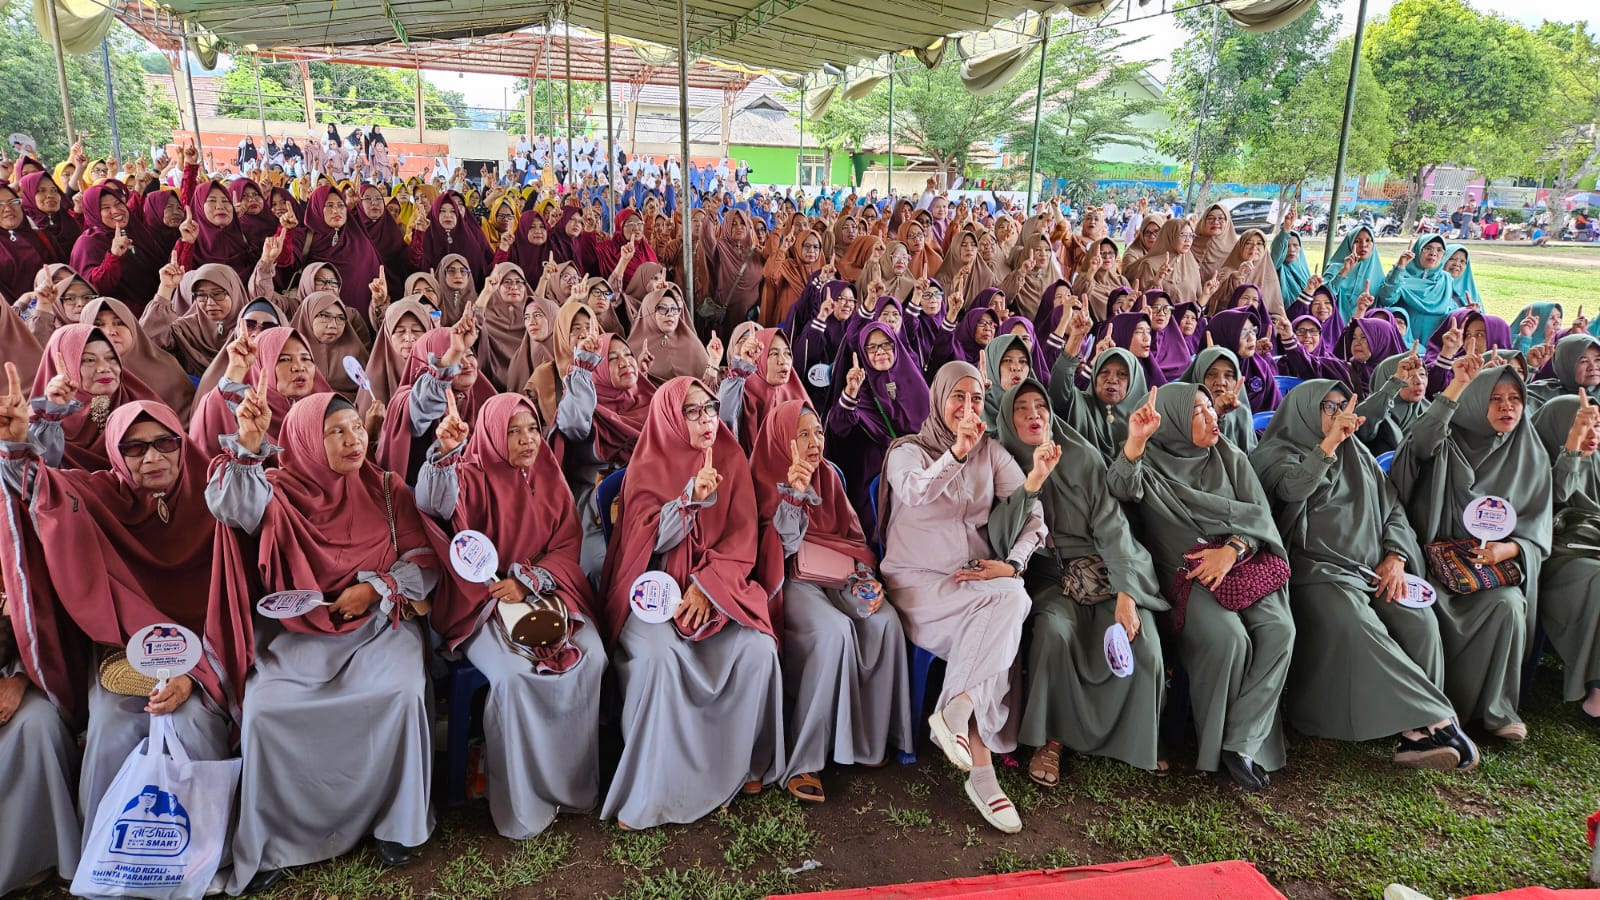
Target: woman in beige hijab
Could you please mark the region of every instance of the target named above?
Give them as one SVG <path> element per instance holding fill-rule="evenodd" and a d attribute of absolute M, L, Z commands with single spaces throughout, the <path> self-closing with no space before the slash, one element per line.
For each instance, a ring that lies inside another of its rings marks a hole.
<path fill-rule="evenodd" d="M 1155 289 L 1165 290 L 1175 303 L 1201 301 L 1202 280 L 1198 264 L 1191 251 L 1194 243 L 1194 230 L 1186 218 L 1174 218 L 1163 224 L 1154 251 L 1140 259 L 1127 274 L 1130 281 L 1139 292 Z"/>
<path fill-rule="evenodd" d="M 1237 242 L 1234 226 L 1228 211 L 1221 204 L 1211 204 L 1200 216 L 1195 228 L 1196 235 L 1191 252 L 1198 266 L 1202 282 L 1210 280 L 1224 265 L 1225 261 Z"/>

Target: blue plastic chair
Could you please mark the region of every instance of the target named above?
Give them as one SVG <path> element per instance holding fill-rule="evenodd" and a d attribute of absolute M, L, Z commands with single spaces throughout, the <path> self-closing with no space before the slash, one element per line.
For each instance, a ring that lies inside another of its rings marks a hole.
<path fill-rule="evenodd" d="M 595 493 L 597 509 L 604 537 L 609 542 L 613 525 L 612 516 L 612 508 L 620 492 L 626 467 L 613 472 L 605 477 L 598 486 Z"/>
<path fill-rule="evenodd" d="M 1380 468 L 1386 473 L 1390 471 L 1393 460 L 1396 455 L 1396 451 L 1388 451 L 1377 456 L 1376 461 Z"/>
<path fill-rule="evenodd" d="M 909 697 L 912 708 L 914 727 L 924 714 L 931 667 L 939 659 L 935 654 L 913 643 L 908 637 L 906 641 L 911 680 Z M 869 485 L 870 502 L 875 522 L 879 520 L 878 500 L 881 475 L 874 477 Z M 913 765 L 918 761 L 915 752 L 901 751 L 898 758 L 902 765 Z M 881 561 L 883 553 L 882 543 L 876 543 L 875 548 Z"/>
<path fill-rule="evenodd" d="M 1276 378 L 1276 383 L 1280 393 L 1286 395 L 1295 387 L 1302 383 L 1302 379 L 1291 376 L 1283 375 L 1278 375 Z"/>
<path fill-rule="evenodd" d="M 1258 435 L 1264 432 L 1272 420 L 1274 413 L 1271 411 L 1264 411 L 1253 414 L 1253 427 Z"/>
<path fill-rule="evenodd" d="M 463 806 L 466 801 L 466 779 L 472 716 L 472 700 L 478 690 L 487 687 L 487 678 L 464 657 L 448 663 L 447 683 L 448 687 L 447 772 L 445 784 L 446 806 L 453 808 Z"/>

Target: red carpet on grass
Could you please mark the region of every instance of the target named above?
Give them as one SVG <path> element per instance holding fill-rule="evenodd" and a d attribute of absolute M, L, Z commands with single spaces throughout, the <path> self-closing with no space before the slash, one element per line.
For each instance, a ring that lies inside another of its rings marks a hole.
<path fill-rule="evenodd" d="M 941 881 L 790 895 L 786 896 L 819 900 L 1030 900 L 1051 900 L 1070 897 L 1074 900 L 1126 900 L 1133 897 L 1161 897 L 1166 900 L 1284 900 L 1282 895 L 1248 862 L 1232 861 L 1177 867 L 1167 855 L 1139 860 L 1101 865 L 954 879 Z"/>
<path fill-rule="evenodd" d="M 1558 890 L 1542 887 L 1528 887 L 1498 893 L 1475 895 L 1460 900 L 1600 900 L 1600 889 L 1570 889 Z"/>

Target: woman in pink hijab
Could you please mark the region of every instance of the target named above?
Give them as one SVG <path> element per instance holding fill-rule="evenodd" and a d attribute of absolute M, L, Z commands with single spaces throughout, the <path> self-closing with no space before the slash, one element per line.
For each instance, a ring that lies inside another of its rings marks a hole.
<path fill-rule="evenodd" d="M 526 840 L 546 830 L 561 809 L 590 810 L 599 803 L 599 704 L 607 657 L 596 622 L 590 582 L 580 565 L 581 531 L 577 511 L 554 454 L 544 441 L 536 407 L 522 395 L 502 393 L 486 401 L 472 426 L 452 412 L 437 427 L 438 444 L 419 473 L 418 504 L 423 513 L 448 522 L 452 531 L 477 530 L 494 542 L 503 576 L 487 587 L 452 575 L 442 584 L 429 620 L 451 651 L 462 652 L 490 682 L 485 718 L 489 805 L 498 832 L 513 840 Z M 532 647 L 516 640 L 515 617 L 540 598 L 552 598 L 566 610 L 569 633 L 559 646 Z"/>
<path fill-rule="evenodd" d="M 678 376 L 657 390 L 625 480 L 604 571 L 604 622 L 624 700 L 622 726 L 625 747 L 600 815 L 633 829 L 698 821 L 740 793 L 757 793 L 786 768 L 782 739 L 782 687 L 770 603 L 777 586 L 755 580 L 759 519 L 748 459 L 718 418 L 715 397 L 698 379 Z M 647 572 L 657 573 L 680 587 L 683 599 L 672 619 L 654 624 L 633 610 L 634 583 Z"/>
<path fill-rule="evenodd" d="M 230 682 L 247 685 L 240 721 L 243 767 L 229 893 L 264 890 L 279 880 L 282 870 L 343 855 L 371 834 L 382 863 L 403 866 L 431 833 L 432 748 L 426 640 L 418 620 L 438 578 L 443 535 L 422 517 L 404 483 L 367 459 L 368 437 L 354 405 L 328 391 L 297 402 L 280 425 L 281 448 L 267 437 L 273 413 L 254 389 L 237 408 L 237 433 L 221 436 L 226 455 L 214 464 L 205 497 L 218 521 L 219 589 L 238 602 L 252 603 L 258 594 L 292 589 L 318 591 L 327 603 L 283 621 L 244 617 L 237 623 L 255 657 L 225 660 Z M 240 534 L 256 536 L 254 564 L 241 551 Z M 262 460 L 276 455 L 278 467 L 264 470 Z"/>

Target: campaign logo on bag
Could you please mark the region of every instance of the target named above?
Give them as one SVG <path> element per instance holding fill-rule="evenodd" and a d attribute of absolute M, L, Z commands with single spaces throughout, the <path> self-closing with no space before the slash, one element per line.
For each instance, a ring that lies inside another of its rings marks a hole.
<path fill-rule="evenodd" d="M 160 789 L 155 785 L 146 785 L 138 796 L 129 801 L 113 827 L 110 851 L 136 857 L 166 858 L 177 857 L 188 847 L 190 838 L 189 815 L 175 794 Z"/>

